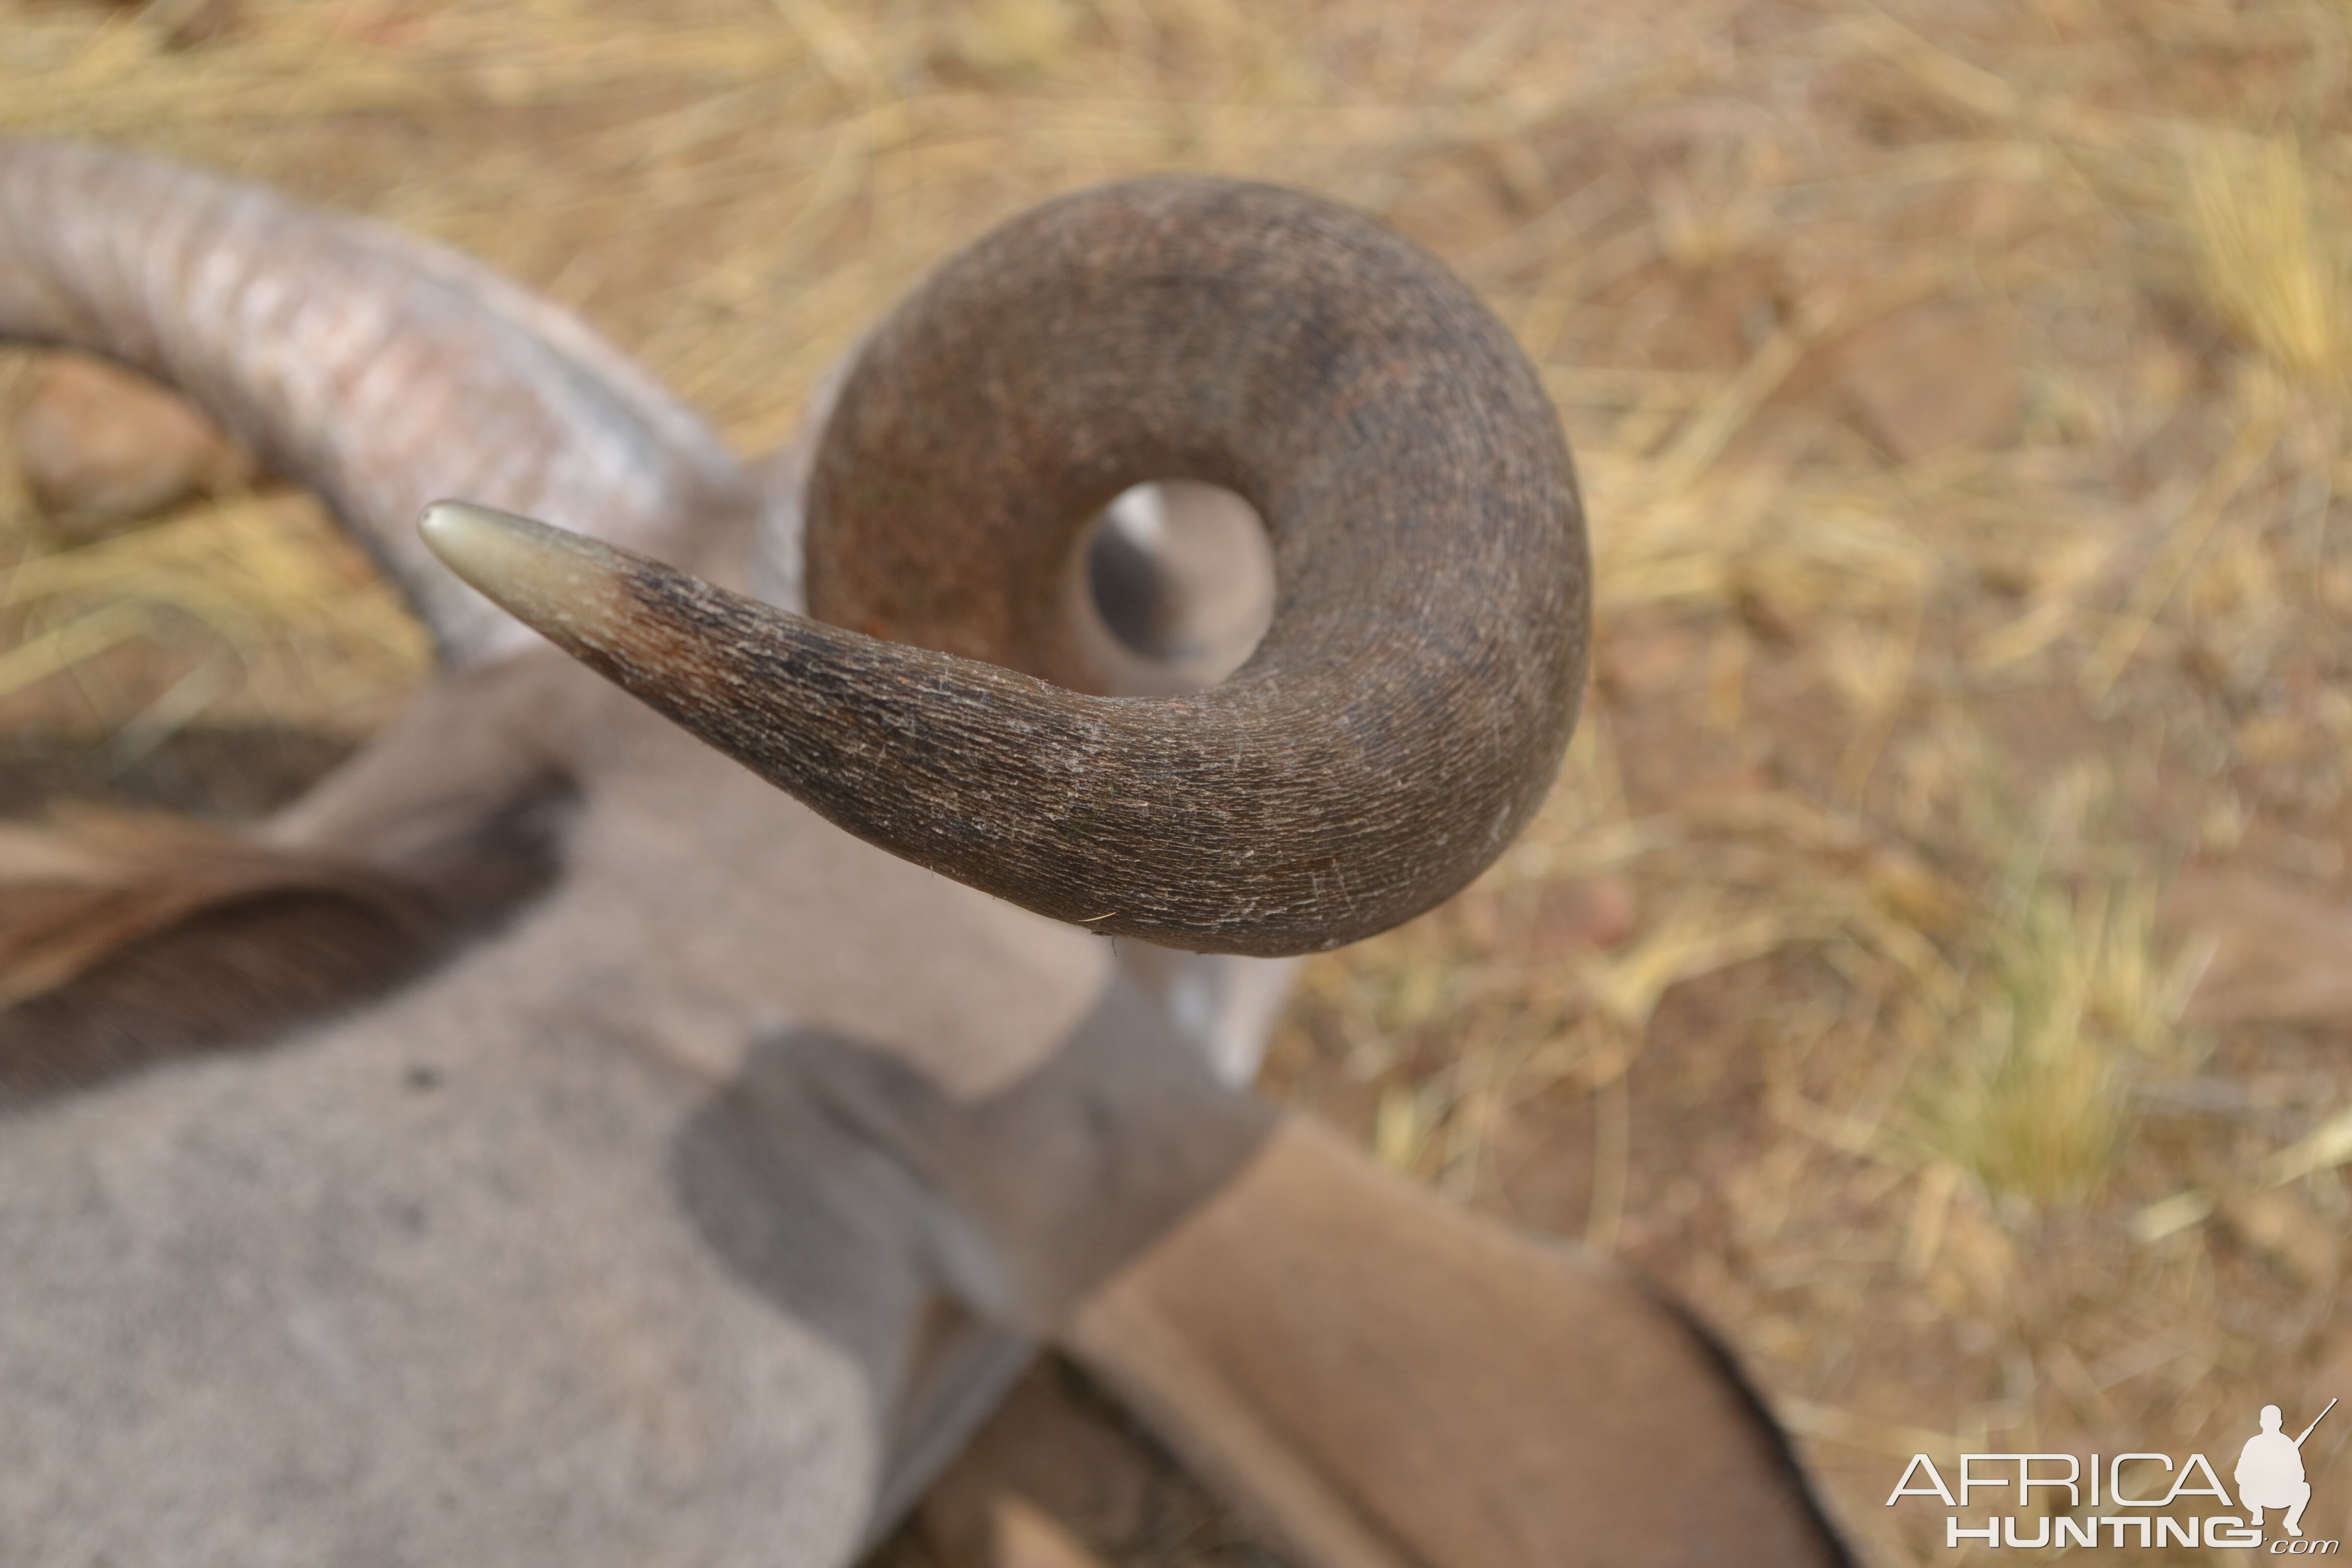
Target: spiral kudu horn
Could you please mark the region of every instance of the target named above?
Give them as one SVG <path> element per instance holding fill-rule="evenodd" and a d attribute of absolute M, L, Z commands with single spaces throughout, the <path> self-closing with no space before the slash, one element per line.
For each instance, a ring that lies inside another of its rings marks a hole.
<path fill-rule="evenodd" d="M 272 468 L 319 490 L 407 594 L 449 657 L 489 652 L 528 635 L 450 577 L 421 547 L 413 526 L 419 507 L 441 494 L 556 517 L 605 537 L 672 554 L 691 552 L 717 513 L 756 505 L 748 475 L 700 419 L 574 318 L 469 260 L 371 223 L 314 212 L 256 185 L 83 145 L 0 139 L 0 338 L 64 344 L 108 354 L 173 384 L 256 447 Z"/>
<path fill-rule="evenodd" d="M 581 658 L 857 836 L 1053 918 L 1182 948 L 1274 954 L 1328 948 L 1398 923 L 1461 887 L 1488 862 L 1539 803 L 1575 721 L 1588 635 L 1588 564 L 1578 496 L 1555 412 L 1507 332 L 1442 265 L 1402 239 L 1328 202 L 1264 185 L 1160 177 L 1076 194 L 1014 219 L 951 260 L 878 329 L 844 386 L 815 459 L 808 506 L 810 621 L 727 594 L 646 561 L 532 524 L 460 508 L 435 509 L 426 531 L 461 574 Z M 1087 520 L 1128 485 L 1169 477 L 1224 484 L 1255 504 L 1271 532 L 1279 590 L 1273 626 L 1252 659 L 1221 687 L 1181 699 L 1104 699 L 1050 683 L 1072 658 L 1059 614 L 1063 571 Z"/>

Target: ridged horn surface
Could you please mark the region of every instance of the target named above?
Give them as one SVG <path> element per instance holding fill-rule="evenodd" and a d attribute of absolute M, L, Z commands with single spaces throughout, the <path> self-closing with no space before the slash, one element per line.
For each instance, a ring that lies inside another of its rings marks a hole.
<path fill-rule="evenodd" d="M 417 542 L 413 521 L 425 502 L 450 493 L 556 519 L 599 536 L 677 557 L 696 546 L 688 525 L 726 507 L 749 515 L 750 480 L 705 424 L 578 320 L 467 259 L 368 222 L 318 214 L 252 184 L 76 144 L 0 140 L 0 337 L 78 347 L 115 357 L 179 389 L 253 447 L 273 468 L 320 491 L 411 598 L 448 658 L 473 656 L 521 641 L 521 630 L 442 571 Z"/>
<path fill-rule="evenodd" d="M 1013 220 L 947 264 L 874 334 L 828 422 L 809 489 L 809 597 L 825 625 L 769 609 L 647 562 L 515 521 L 453 508 L 429 525 L 445 559 L 553 639 L 856 836 L 1055 919 L 1176 947 L 1276 955 L 1328 948 L 1395 925 L 1459 889 L 1487 864 L 1540 803 L 1575 722 L 1589 635 L 1588 557 L 1574 477 L 1553 408 L 1504 327 L 1434 258 L 1364 218 L 1300 193 L 1218 181 L 1162 177 L 1079 193 Z M 1130 483 L 1171 477 L 1223 484 L 1254 504 L 1269 527 L 1279 580 L 1274 624 L 1253 658 L 1221 687 L 1180 699 L 1099 699 L 1049 683 L 1074 655 L 1057 600 L 1065 565 L 1088 518 Z"/>

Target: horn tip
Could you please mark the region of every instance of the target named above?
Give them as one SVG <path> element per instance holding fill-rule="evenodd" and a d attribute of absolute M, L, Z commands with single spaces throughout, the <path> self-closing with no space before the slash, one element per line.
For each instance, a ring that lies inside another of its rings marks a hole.
<path fill-rule="evenodd" d="M 471 581 L 476 568 L 490 566 L 511 554 L 540 525 L 511 514 L 462 501 L 444 500 L 426 505 L 419 517 L 418 531 L 425 542 L 443 563 Z"/>
<path fill-rule="evenodd" d="M 591 540 L 537 521 L 463 501 L 439 500 L 424 508 L 417 528 L 426 546 L 457 576 L 530 625 L 554 636 L 553 626 L 590 616 L 607 595 L 619 566 L 613 552 Z"/>

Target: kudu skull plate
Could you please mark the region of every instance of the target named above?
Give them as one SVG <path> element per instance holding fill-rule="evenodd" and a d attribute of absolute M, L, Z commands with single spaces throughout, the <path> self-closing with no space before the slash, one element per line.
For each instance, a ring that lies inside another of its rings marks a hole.
<path fill-rule="evenodd" d="M 0 1553 L 43 1563 L 841 1563 L 903 1508 L 1046 1337 L 1070 1344 L 1309 1555 L 1327 1562 L 1569 1561 L 1543 1521 L 1582 1510 L 1601 1535 L 1643 1452 L 1670 1453 L 1714 1502 L 1673 1522 L 1678 1562 L 1738 1538 L 1753 1562 L 1835 1555 L 1777 1440 L 1694 1331 L 1607 1269 L 1481 1228 L 1401 1190 L 1240 1090 L 1281 991 L 1279 956 L 1334 946 L 1425 910 L 1486 866 L 1540 801 L 1573 722 L 1587 638 L 1586 545 L 1557 417 L 1506 331 L 1436 261 L 1372 224 L 1300 194 L 1212 179 L 1150 179 L 1064 197 L 957 256 L 868 338 L 796 447 L 753 467 L 580 322 L 462 258 L 219 178 L 78 146 L 0 142 L 0 336 L 98 351 L 173 384 L 335 509 L 432 626 L 441 669 L 408 716 L 254 836 L 60 850 L 5 952 L 36 958 L 0 1028 Z M 1263 518 L 1277 584 L 1270 626 L 1241 668 L 1210 689 L 1149 696 L 1103 667 L 1067 592 L 1090 519 L 1139 481 L 1218 485 Z M 1394 1297 L 1338 1282 L 1386 1256 L 1413 1287 Z M 1695 1411 L 1732 1435 L 1688 1452 Z M 1664 1416 L 1591 1415 L 1661 1397 Z"/>

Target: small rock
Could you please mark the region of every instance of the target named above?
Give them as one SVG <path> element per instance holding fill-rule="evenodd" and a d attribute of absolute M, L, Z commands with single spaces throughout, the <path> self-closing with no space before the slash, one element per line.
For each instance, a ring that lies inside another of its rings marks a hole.
<path fill-rule="evenodd" d="M 2340 1269 L 2342 1244 L 2334 1228 L 2292 1189 L 2272 1188 L 2227 1194 L 2221 1201 L 2220 1214 L 2232 1234 L 2244 1245 L 2261 1254 L 2306 1286 L 2322 1287 L 2333 1284 Z"/>
<path fill-rule="evenodd" d="M 1701 679 L 1706 646 L 1702 637 L 1693 629 L 1662 616 L 1636 614 L 1612 620 L 1598 640 L 1594 659 L 1596 679 L 1612 700 L 1630 705 L 1696 684 Z"/>
<path fill-rule="evenodd" d="M 1622 875 L 1603 874 L 1583 883 L 1570 900 L 1568 913 L 1578 924 L 1582 941 L 1596 949 L 1610 950 L 1622 945 L 1633 935 L 1638 924 L 1638 906 L 1632 882 Z"/>
<path fill-rule="evenodd" d="M 2164 922 L 2178 937 L 2210 943 L 2211 952 L 2186 1010 L 2189 1021 L 2212 1026 L 2244 1023 L 2324 1024 L 2352 1018 L 2352 908 L 2278 878 L 2246 872 L 2198 872 L 2185 876 L 2166 899 Z"/>
<path fill-rule="evenodd" d="M 68 534 L 99 535 L 154 514 L 194 494 L 230 491 L 251 480 L 256 468 L 250 457 L 189 405 L 137 374 L 86 356 L 61 353 L 47 365 L 31 400 L 18 416 L 14 432 L 23 472 L 38 503 Z"/>
<path fill-rule="evenodd" d="M 2021 405 L 2018 379 L 1996 323 L 1985 310 L 1955 301 L 1915 307 L 1864 328 L 1844 342 L 1838 357 L 1845 388 L 1862 423 L 1891 456 L 1912 464 L 1959 448 L 1994 444 L 2014 426 Z"/>

